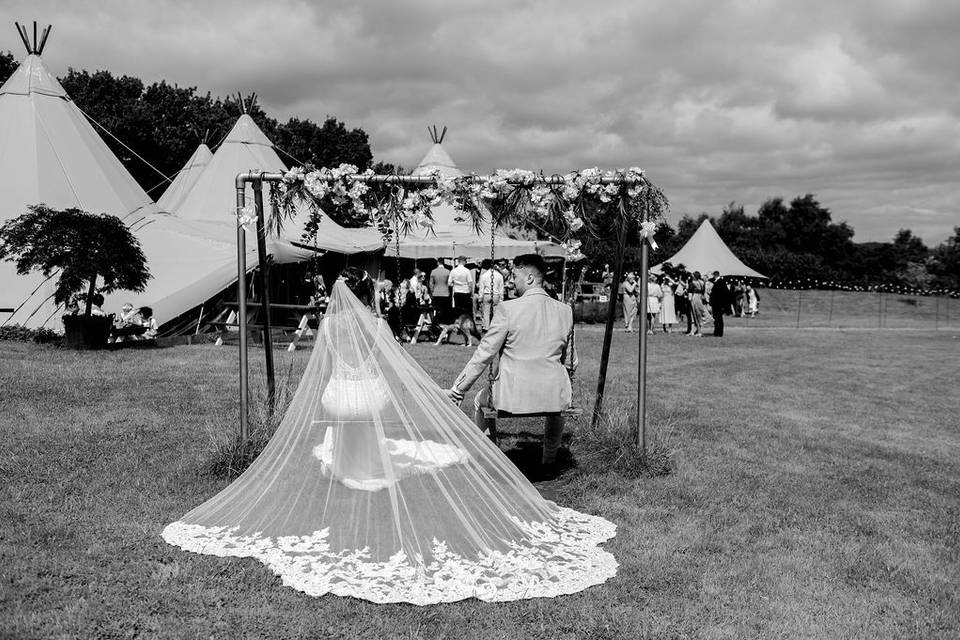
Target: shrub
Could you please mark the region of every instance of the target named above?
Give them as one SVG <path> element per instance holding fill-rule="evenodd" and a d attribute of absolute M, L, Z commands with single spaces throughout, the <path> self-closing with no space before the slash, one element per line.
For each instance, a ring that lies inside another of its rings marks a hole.
<path fill-rule="evenodd" d="M 38 344 L 47 344 L 60 345 L 63 336 L 59 333 L 49 328 L 43 328 L 33 329 L 14 324 L 16 325 L 0 326 L 0 340 L 4 340 L 26 342 L 32 342 Z"/>

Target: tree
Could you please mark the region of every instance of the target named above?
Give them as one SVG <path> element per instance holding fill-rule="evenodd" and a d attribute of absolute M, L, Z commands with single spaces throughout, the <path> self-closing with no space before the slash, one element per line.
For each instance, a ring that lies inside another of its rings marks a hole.
<path fill-rule="evenodd" d="M 930 267 L 930 271 L 936 276 L 937 285 L 960 290 L 960 226 L 953 228 L 954 234 L 934 250 Z"/>
<path fill-rule="evenodd" d="M 11 52 L 8 51 L 4 52 L 0 52 L 0 84 L 4 83 L 11 76 L 18 66 L 18 62 Z"/>
<path fill-rule="evenodd" d="M 143 291 L 150 276 L 139 241 L 119 218 L 105 214 L 92 214 L 73 208 L 62 210 L 51 209 L 43 205 L 32 205 L 29 212 L 6 222 L 0 229 L 0 258 L 16 263 L 18 273 L 24 275 L 37 270 L 47 277 L 59 272 L 54 298 L 57 304 L 66 304 L 77 293 L 87 288 L 85 316 L 90 316 L 93 295 L 99 286 L 100 292 L 107 293 L 117 290 Z"/>

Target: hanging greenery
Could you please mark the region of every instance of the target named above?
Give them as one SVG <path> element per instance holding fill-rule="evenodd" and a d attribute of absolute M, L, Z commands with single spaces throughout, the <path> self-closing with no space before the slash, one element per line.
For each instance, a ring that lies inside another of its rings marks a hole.
<path fill-rule="evenodd" d="M 627 228 L 639 229 L 640 236 L 651 240 L 654 231 L 664 219 L 670 204 L 663 192 L 647 179 L 641 168 L 605 172 L 595 168 L 548 176 L 521 169 L 499 170 L 490 175 L 443 176 L 437 170 L 422 176 L 376 175 L 370 170 L 361 172 L 353 165 L 343 164 L 333 169 L 294 168 L 286 173 L 282 184 L 271 191 L 272 213 L 268 226 L 277 233 L 303 202 L 313 214 L 320 214 L 325 200 L 337 206 L 350 205 L 358 216 L 366 217 L 379 230 L 386 245 L 391 242 L 396 234 L 406 235 L 416 230 L 433 229 L 432 208 L 446 202 L 459 212 L 459 220 L 470 222 L 479 234 L 488 223 L 495 229 L 511 226 L 531 226 L 559 240 L 571 258 L 580 258 L 581 240 L 576 236 L 586 233 L 596 236 L 612 225 L 617 232 Z M 249 222 L 249 212 L 242 211 L 237 214 L 241 225 Z"/>

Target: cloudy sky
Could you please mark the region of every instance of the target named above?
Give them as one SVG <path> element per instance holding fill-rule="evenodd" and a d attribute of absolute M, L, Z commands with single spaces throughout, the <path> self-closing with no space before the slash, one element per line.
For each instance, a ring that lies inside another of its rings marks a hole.
<path fill-rule="evenodd" d="M 447 125 L 445 146 L 462 170 L 482 172 L 514 166 L 556 172 L 591 166 L 641 166 L 671 199 L 673 225 L 682 214 L 719 213 L 726 202 L 739 201 L 752 214 L 767 197 L 815 193 L 822 204 L 855 227 L 857 241 L 889 240 L 899 228 L 908 227 L 931 244 L 939 244 L 960 221 L 960 69 L 955 42 L 960 26 L 960 1 L 942 0 L 761 1 L 619 0 L 615 1 L 435 0 L 312 2 L 175 1 L 71 2 L 0 0 L 0 49 L 23 53 L 12 21 L 38 21 L 55 25 L 43 58 L 53 73 L 62 74 L 68 66 L 136 75 L 148 81 L 162 79 L 221 95 L 257 91 L 264 109 L 281 119 L 294 115 L 321 120 L 328 114 L 368 131 L 376 158 L 412 168 L 429 148 L 428 124 Z"/>

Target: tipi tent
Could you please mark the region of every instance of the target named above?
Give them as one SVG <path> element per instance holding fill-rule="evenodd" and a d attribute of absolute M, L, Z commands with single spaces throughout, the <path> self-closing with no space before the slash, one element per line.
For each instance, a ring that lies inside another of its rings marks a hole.
<path fill-rule="evenodd" d="M 742 276 L 760 278 L 767 277 L 745 265 L 740 260 L 726 245 L 708 220 L 704 220 L 698 229 L 678 252 L 665 261 L 675 266 L 682 264 L 691 272 L 698 271 L 703 274 L 707 274 L 717 271 L 722 275 L 729 276 Z M 650 269 L 655 273 L 660 273 L 663 262 Z"/>
<path fill-rule="evenodd" d="M 109 213 L 127 221 L 154 214 L 156 206 L 113 154 L 52 74 L 47 70 L 40 57 L 49 27 L 39 43 L 30 43 L 25 31 L 20 33 L 28 50 L 28 56 L 0 89 L 0 224 L 26 212 L 29 205 L 43 203 L 54 208 L 75 207 L 93 213 Z M 56 276 L 45 278 L 35 275 L 18 275 L 12 262 L 0 262 L 0 308 L 12 308 L 14 313 L 0 313 L 0 323 L 59 328 L 59 312 L 52 298 Z"/>
<path fill-rule="evenodd" d="M 233 243 L 235 238 L 236 191 L 234 181 L 238 173 L 249 171 L 281 172 L 287 170 L 271 142 L 248 114 L 243 113 L 189 190 L 175 207 L 168 209 L 182 220 L 196 222 L 206 228 L 205 236 Z M 374 229 L 346 229 L 323 216 L 315 243 L 305 244 L 301 238 L 307 215 L 304 209 L 295 220 L 286 224 L 282 238 L 270 238 L 268 250 L 278 263 L 293 262 L 309 258 L 317 250 L 348 254 L 380 250 L 383 245 L 380 235 Z M 264 199 L 268 204 L 270 185 L 264 185 Z M 253 192 L 248 190 L 247 198 L 252 204 Z"/>
<path fill-rule="evenodd" d="M 483 221 L 478 232 L 470 221 L 457 221 L 458 211 L 451 205 L 444 203 L 433 208 L 433 230 L 414 232 L 400 239 L 399 252 L 402 258 L 426 258 L 466 256 L 472 258 L 482 258 L 490 256 L 490 228 L 488 220 Z M 441 175 L 457 177 L 463 175 L 442 145 L 446 128 L 439 134 L 434 126 L 430 131 L 433 144 L 411 175 L 417 176 L 425 175 L 436 169 Z M 540 253 L 546 256 L 565 257 L 565 250 L 558 245 L 547 241 L 514 240 L 500 233 L 495 233 L 495 254 L 498 259 L 529 253 Z M 386 249 L 387 256 L 394 255 L 396 249 L 392 245 Z"/>
<path fill-rule="evenodd" d="M 173 211 L 178 209 L 183 199 L 196 182 L 203 170 L 209 163 L 213 155 L 206 143 L 201 143 L 172 182 L 165 190 L 157 202 L 157 206 L 163 211 Z"/>

